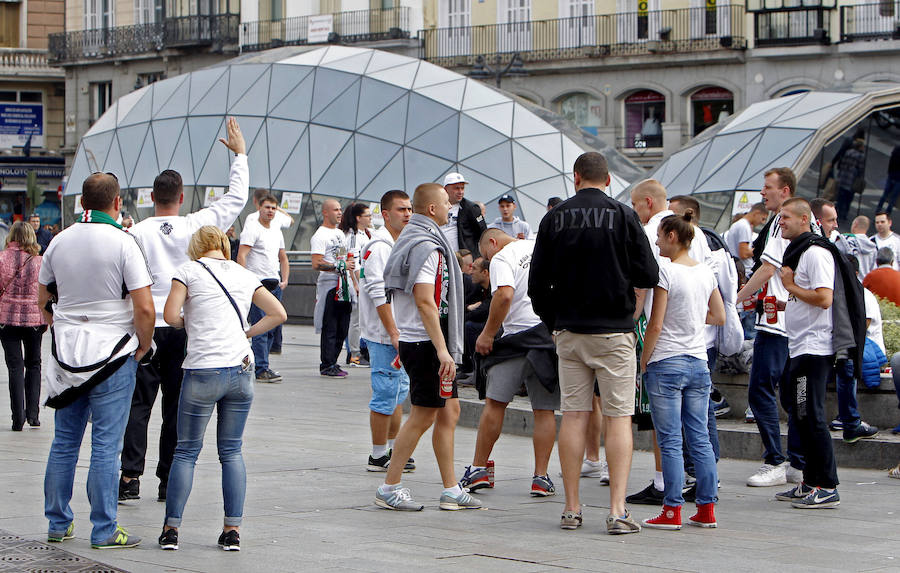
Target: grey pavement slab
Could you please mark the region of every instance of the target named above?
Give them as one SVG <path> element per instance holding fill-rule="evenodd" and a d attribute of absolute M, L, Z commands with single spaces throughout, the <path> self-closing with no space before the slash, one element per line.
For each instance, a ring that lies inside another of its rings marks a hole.
<path fill-rule="evenodd" d="M 554 497 L 535 500 L 528 495 L 532 466 L 532 444 L 527 437 L 503 434 L 492 456 L 497 465 L 497 487 L 480 495 L 488 509 L 445 513 L 436 507 L 442 489 L 427 433 L 416 452 L 417 472 L 403 476 L 413 495 L 427 506 L 422 513 L 389 512 L 372 505 L 374 492 L 384 475 L 364 470 L 370 444 L 368 423 L 369 369 L 353 369 L 343 381 L 318 376 L 318 340 L 309 326 L 287 326 L 283 355 L 272 357 L 273 367 L 284 374 L 284 384 L 258 384 L 244 440 L 248 485 L 241 553 L 224 553 L 215 546 L 222 519 L 220 472 L 215 447 L 215 422 L 210 422 L 180 534 L 180 551 L 163 553 L 155 544 L 164 516 L 164 504 L 155 501 L 157 482 L 154 474 L 159 426 L 158 411 L 154 412 L 142 499 L 120 506 L 119 522 L 145 540 L 137 549 L 98 552 L 89 548 L 89 508 L 85 493 L 89 446 L 83 448 L 77 474 L 74 500 L 76 538 L 61 545 L 63 550 L 131 572 L 264 571 L 382 572 L 399 570 L 513 572 L 605 571 L 900 571 L 900 480 L 889 479 L 884 471 L 840 468 L 842 505 L 836 510 L 801 511 L 773 499 L 782 488 L 748 488 L 743 484 L 759 463 L 724 459 L 719 464 L 721 483 L 717 530 L 687 528 L 678 532 L 651 531 L 619 538 L 604 535 L 609 490 L 590 478 L 581 481 L 585 526 L 574 532 L 557 528 L 564 501 L 556 452 L 551 459 L 551 473 L 561 493 Z M 43 427 L 15 434 L 0 426 L 0 528 L 26 539 L 44 541 L 47 523 L 43 517 L 42 485 L 44 466 L 52 435 L 52 411 L 42 410 Z M 650 453 L 636 451 L 628 491 L 640 490 L 652 476 L 653 462 Z M 456 464 L 459 474 L 472 457 L 476 430 L 459 426 L 456 435 Z M 656 507 L 632 506 L 633 515 L 640 519 L 655 515 Z M 0 411 L 8 412 L 8 394 L 0 391 Z"/>

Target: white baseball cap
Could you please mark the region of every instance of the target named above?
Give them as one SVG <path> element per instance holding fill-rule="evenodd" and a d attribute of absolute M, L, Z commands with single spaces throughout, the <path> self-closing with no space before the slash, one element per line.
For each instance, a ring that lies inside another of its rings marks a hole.
<path fill-rule="evenodd" d="M 450 185 L 458 183 L 462 183 L 469 184 L 465 179 L 460 173 L 453 172 L 446 175 L 443 182 L 444 186 Z"/>

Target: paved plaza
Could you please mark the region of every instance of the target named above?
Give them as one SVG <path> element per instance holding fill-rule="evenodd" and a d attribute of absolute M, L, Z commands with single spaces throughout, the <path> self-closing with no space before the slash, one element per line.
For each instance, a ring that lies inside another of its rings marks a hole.
<path fill-rule="evenodd" d="M 492 458 L 496 461 L 497 487 L 480 495 L 487 510 L 449 512 L 437 510 L 441 486 L 427 434 L 416 453 L 417 472 L 404 475 L 404 483 L 427 508 L 419 513 L 390 512 L 373 506 L 374 491 L 385 475 L 364 470 L 370 447 L 368 420 L 369 370 L 355 369 L 342 381 L 318 376 L 318 340 L 310 326 L 285 326 L 284 355 L 273 357 L 273 367 L 284 375 L 284 384 L 258 384 L 244 442 L 248 487 L 240 553 L 225 553 L 215 546 L 222 519 L 220 472 L 216 455 L 214 422 L 210 424 L 180 533 L 180 551 L 159 551 L 156 541 L 163 522 L 164 506 L 156 501 L 155 448 L 149 450 L 141 500 L 120 506 L 119 523 L 145 540 L 138 549 L 101 551 L 89 549 L 89 509 L 85 493 L 89 446 L 82 448 L 73 503 L 76 537 L 58 548 L 130 572 L 452 571 L 531 572 L 590 571 L 900 571 L 900 480 L 889 479 L 884 471 L 840 469 L 842 506 L 835 510 L 797 510 L 773 498 L 782 488 L 748 488 L 743 483 L 761 462 L 721 460 L 719 468 L 722 485 L 717 513 L 719 529 L 704 530 L 686 526 L 679 532 L 644 530 L 641 534 L 617 537 L 604 534 L 609 490 L 592 479 L 582 479 L 585 525 L 578 531 L 563 531 L 557 526 L 564 502 L 557 453 L 551 457 L 551 472 L 560 494 L 537 500 L 529 497 L 532 451 L 528 437 L 502 435 Z M 45 541 L 47 523 L 43 516 L 42 476 L 52 435 L 52 411 L 42 410 L 42 428 L 9 432 L 8 393 L 1 391 L 0 410 L 5 421 L 0 429 L 0 530 L 28 540 Z M 643 488 L 653 473 L 652 454 L 636 451 L 628 492 Z M 456 434 L 456 465 L 460 474 L 474 451 L 475 429 L 459 427 Z M 630 506 L 638 520 L 655 515 L 657 507 Z M 158 409 L 151 422 L 151 446 L 158 438 Z M 0 572 L 11 570 L 0 545 Z M 57 560 L 56 570 L 65 571 L 64 560 Z M 49 351 L 49 337 L 45 337 L 45 358 Z"/>

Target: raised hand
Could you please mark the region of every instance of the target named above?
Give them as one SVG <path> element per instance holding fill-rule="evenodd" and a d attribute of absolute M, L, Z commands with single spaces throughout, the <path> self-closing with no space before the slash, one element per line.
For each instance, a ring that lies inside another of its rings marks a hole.
<path fill-rule="evenodd" d="M 228 149 L 237 154 L 246 154 L 246 145 L 242 133 L 236 120 L 234 117 L 229 117 L 226 122 L 226 126 L 227 140 L 219 137 L 219 141 L 225 145 Z"/>

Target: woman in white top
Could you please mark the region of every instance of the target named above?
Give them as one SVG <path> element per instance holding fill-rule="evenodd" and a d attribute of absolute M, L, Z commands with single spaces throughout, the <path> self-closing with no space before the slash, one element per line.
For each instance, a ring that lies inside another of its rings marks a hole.
<path fill-rule="evenodd" d="M 246 473 L 241 451 L 243 431 L 253 398 L 253 355 L 249 340 L 286 321 L 286 313 L 282 305 L 259 281 L 254 274 L 230 259 L 230 242 L 221 230 L 212 226 L 203 226 L 192 237 L 187 250 L 191 260 L 177 269 L 173 277 L 171 291 L 164 307 L 164 320 L 173 327 L 187 329 L 187 346 L 177 422 L 178 440 L 169 477 L 164 528 L 158 542 L 163 549 L 178 549 L 178 529 L 192 485 L 194 468 L 213 409 L 217 409 L 217 447 L 223 475 L 222 480 L 225 516 L 223 530 L 217 543 L 225 550 L 240 550 L 239 534 L 246 488 Z M 246 320 L 252 302 L 266 314 L 263 318 L 248 328 Z"/>
<path fill-rule="evenodd" d="M 359 263 L 361 259 L 363 247 L 371 240 L 371 231 L 372 217 L 370 208 L 364 203 L 354 202 L 345 209 L 338 228 L 345 233 L 348 253 L 352 253 L 357 265 L 356 270 L 350 273 L 354 288 L 351 293 L 352 308 L 347 340 L 348 352 L 348 365 L 356 367 L 369 367 L 369 360 L 360 354 L 360 325 L 358 300 L 359 284 Z"/>
<path fill-rule="evenodd" d="M 651 412 L 661 452 L 665 488 L 663 509 L 659 516 L 642 521 L 646 527 L 664 529 L 681 529 L 682 488 L 684 481 L 682 446 L 682 430 L 694 464 L 697 482 L 696 499 L 698 512 L 689 519 L 691 524 L 703 527 L 716 527 L 714 505 L 717 499 L 717 471 L 707 426 L 711 380 L 707 364 L 705 324 L 723 325 L 726 317 L 724 306 L 713 271 L 709 267 L 690 258 L 688 252 L 694 235 L 693 210 L 688 208 L 682 216 L 674 215 L 663 218 L 659 225 L 657 243 L 661 254 L 659 284 L 654 289 L 653 305 L 644 340 L 641 362 L 650 401 Z"/>

